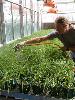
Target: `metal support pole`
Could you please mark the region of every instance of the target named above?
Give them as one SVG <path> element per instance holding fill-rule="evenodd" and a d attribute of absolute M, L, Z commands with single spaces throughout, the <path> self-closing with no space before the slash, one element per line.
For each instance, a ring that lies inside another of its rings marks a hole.
<path fill-rule="evenodd" d="M 5 27 L 4 18 L 3 5 L 3 0 L 0 0 L 0 44 L 5 44 L 6 43 L 5 32 Z"/>
<path fill-rule="evenodd" d="M 39 30 L 39 9 L 38 0 L 37 3 L 37 30 Z"/>
<path fill-rule="evenodd" d="M 22 4 L 22 0 L 19 0 L 19 4 L 20 4 L 19 8 L 20 20 L 20 32 L 21 38 L 24 37 L 24 33 L 23 22 L 23 11 Z"/>
<path fill-rule="evenodd" d="M 30 0 L 30 10 L 31 8 L 30 12 L 31 24 L 31 35 L 33 31 L 33 4 L 32 0 Z"/>
<path fill-rule="evenodd" d="M 28 25 L 27 18 L 27 8 L 26 8 L 25 9 L 25 28 L 26 26 L 25 30 L 25 34 L 29 35 L 28 34 L 27 25 Z M 26 3 L 27 5 L 26 0 L 25 1 L 25 8 L 26 6 Z"/>
<path fill-rule="evenodd" d="M 13 17 L 12 6 L 12 2 L 11 5 L 11 9 L 12 21 L 12 31 L 13 41 L 14 39 L 14 30 L 13 21 Z"/>

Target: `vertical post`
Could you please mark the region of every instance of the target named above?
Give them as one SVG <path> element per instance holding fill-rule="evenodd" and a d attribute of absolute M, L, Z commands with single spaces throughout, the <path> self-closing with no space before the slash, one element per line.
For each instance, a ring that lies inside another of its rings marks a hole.
<path fill-rule="evenodd" d="M 31 35 L 33 31 L 33 4 L 32 0 L 30 0 L 30 12 L 31 24 Z"/>
<path fill-rule="evenodd" d="M 35 10 L 34 13 L 34 19 L 33 17 L 34 21 L 33 20 L 34 23 L 34 32 L 35 30 Z"/>
<path fill-rule="evenodd" d="M 25 32 L 28 36 L 27 25 L 28 25 L 27 20 L 27 8 L 26 8 L 25 9 L 25 13 L 26 11 L 25 16 L 26 20 L 25 21 L 25 28 L 26 26 L 25 30 L 26 28 Z M 25 1 L 25 7 L 26 7 L 26 1 L 26 0 Z"/>
<path fill-rule="evenodd" d="M 24 37 L 24 33 L 23 22 L 23 9 L 22 4 L 22 0 L 19 0 L 19 4 L 20 4 L 19 8 L 20 20 L 20 32 L 21 38 Z"/>
<path fill-rule="evenodd" d="M 11 9 L 12 21 L 12 31 L 13 41 L 14 39 L 14 30 L 13 21 L 13 17 L 12 6 L 12 2 L 11 5 Z"/>
<path fill-rule="evenodd" d="M 42 8 L 40 9 L 39 10 L 39 29 L 42 29 L 43 25 L 42 27 L 42 14 L 43 14 L 42 10 L 43 6 L 43 2 L 42 1 L 40 5 L 42 6 L 38 8 Z"/>
<path fill-rule="evenodd" d="M 4 18 L 3 5 L 3 0 L 0 0 L 0 44 L 5 44 L 6 40 L 5 35 L 5 27 Z"/>
<path fill-rule="evenodd" d="M 40 17 L 41 15 L 41 29 L 43 29 L 42 18 L 42 10 L 40 13 L 41 13 Z"/>
<path fill-rule="evenodd" d="M 39 30 L 39 9 L 38 0 L 37 1 L 37 30 Z"/>

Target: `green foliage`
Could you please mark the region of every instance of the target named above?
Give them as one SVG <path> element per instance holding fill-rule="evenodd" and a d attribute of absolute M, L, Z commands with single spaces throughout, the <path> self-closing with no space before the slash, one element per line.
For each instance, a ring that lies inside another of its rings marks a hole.
<path fill-rule="evenodd" d="M 8 44 L 0 48 L 0 88 L 2 88 L 2 87 L 5 83 L 6 82 L 10 83 L 11 80 L 16 80 L 18 84 L 22 84 L 20 83 L 23 82 L 23 84 L 30 84 L 31 86 L 35 85 L 40 87 L 43 86 L 43 88 L 44 92 L 49 91 L 50 91 L 50 87 L 55 87 L 62 86 L 66 88 L 74 88 L 74 74 L 73 70 L 74 64 L 72 60 L 69 57 L 67 52 L 64 52 L 59 49 L 59 47 L 55 47 L 53 44 L 49 45 L 30 46 L 26 46 L 19 51 L 15 52 L 16 51 L 12 48 L 16 45 L 15 44 L 20 42 L 21 41 L 31 38 L 31 36 L 25 38 L 14 42 L 10 44 Z M 45 35 L 50 31 L 48 30 L 45 31 L 43 30 L 37 33 L 32 35 L 32 37 L 39 36 L 41 36 L 38 34 Z M 51 41 L 56 44 L 62 45 L 59 40 L 56 39 Z"/>

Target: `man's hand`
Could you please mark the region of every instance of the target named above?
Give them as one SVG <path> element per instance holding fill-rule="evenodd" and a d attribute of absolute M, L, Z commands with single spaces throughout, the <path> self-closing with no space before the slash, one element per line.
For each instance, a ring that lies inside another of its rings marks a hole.
<path fill-rule="evenodd" d="M 14 47 L 15 51 L 17 51 L 22 48 L 22 45 L 20 44 L 18 44 Z"/>
<path fill-rule="evenodd" d="M 17 51 L 26 45 L 26 41 L 18 43 L 14 48 L 16 52 Z"/>

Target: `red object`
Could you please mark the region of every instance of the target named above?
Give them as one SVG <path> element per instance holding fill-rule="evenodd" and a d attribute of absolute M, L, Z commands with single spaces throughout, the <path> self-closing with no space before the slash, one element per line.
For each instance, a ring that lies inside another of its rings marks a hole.
<path fill-rule="evenodd" d="M 55 1 L 51 0 L 44 0 L 44 4 L 42 5 L 46 6 L 55 7 L 56 5 Z"/>
<path fill-rule="evenodd" d="M 49 8 L 48 13 L 57 13 L 58 12 L 57 8 Z"/>

